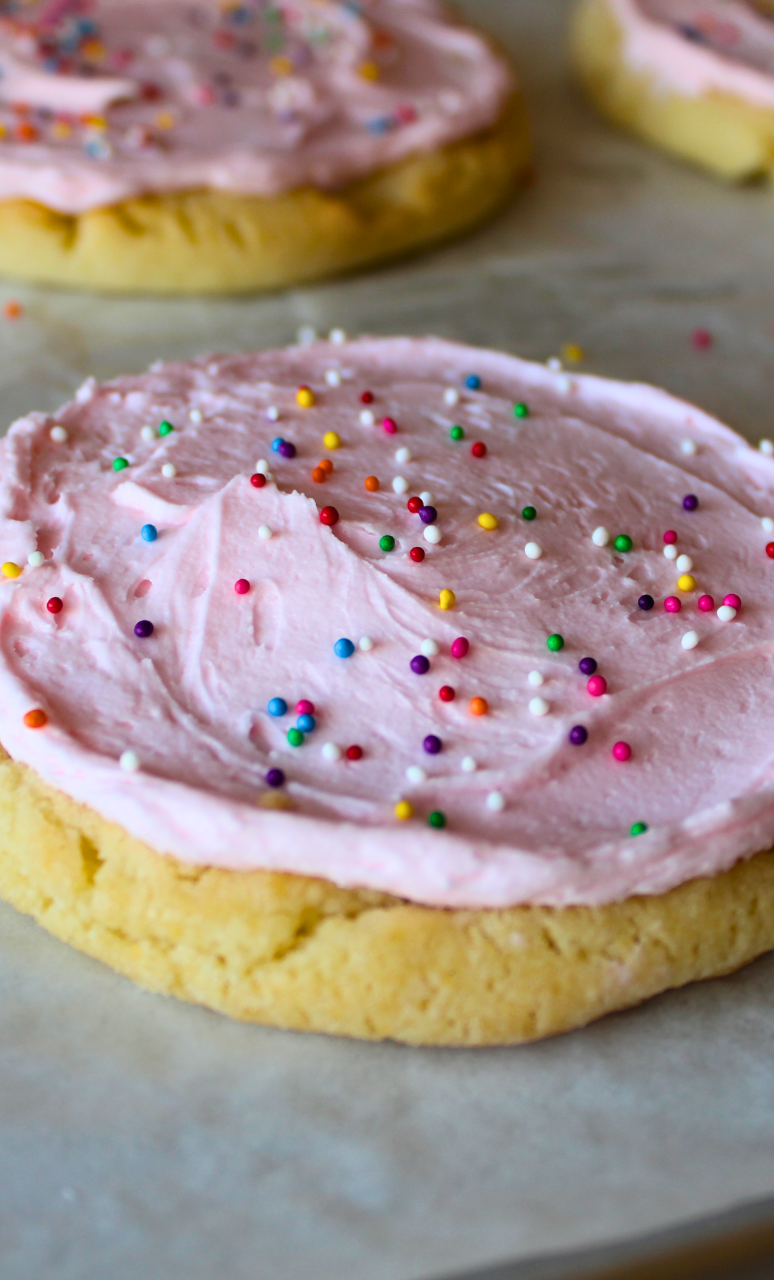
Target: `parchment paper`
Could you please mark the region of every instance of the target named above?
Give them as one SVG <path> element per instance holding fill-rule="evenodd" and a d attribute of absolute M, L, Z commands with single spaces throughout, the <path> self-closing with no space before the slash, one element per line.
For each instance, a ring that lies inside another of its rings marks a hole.
<path fill-rule="evenodd" d="M 149 995 L 55 941 L 7 907 L 0 910 L 0 1272 L 4 1280 L 216 1280 L 411 1280 L 639 1233 L 774 1193 L 774 958 L 735 977 L 667 996 L 577 1034 L 528 1048 L 494 1051 L 415 1051 L 260 1030 Z M 380 333 L 429 331 L 546 358 L 570 340 L 587 349 L 587 367 L 613 375 L 654 380 L 714 410 L 752 438 L 774 434 L 774 194 L 765 187 L 732 190 L 650 152 L 596 120 L 565 83 L 562 0 L 470 0 L 461 7 L 511 47 L 530 93 L 539 147 L 539 180 L 498 223 L 464 243 L 408 265 L 337 283 L 258 300 L 189 302 L 104 299 L 0 285 L 0 302 L 18 297 L 26 311 L 16 324 L 0 321 L 0 410 L 4 425 L 28 408 L 55 408 L 89 372 L 102 378 L 166 358 L 287 341 L 301 323 Z M 696 352 L 689 338 L 698 325 L 714 334 L 712 349 Z"/>

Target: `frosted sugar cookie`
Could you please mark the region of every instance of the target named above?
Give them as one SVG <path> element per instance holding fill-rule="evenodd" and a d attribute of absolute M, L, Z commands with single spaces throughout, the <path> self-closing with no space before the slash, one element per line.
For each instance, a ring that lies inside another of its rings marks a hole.
<path fill-rule="evenodd" d="M 566 1029 L 675 985 L 733 969 L 774 945 L 774 826 L 774 460 L 702 412 L 655 389 L 566 374 L 507 356 L 430 339 L 361 339 L 165 366 L 102 386 L 88 383 L 62 412 L 18 421 L 0 448 L 0 739 L 0 894 L 60 936 L 147 985 L 256 1022 L 421 1043 L 478 1044 L 522 1041 Z"/>
<path fill-rule="evenodd" d="M 508 63 L 482 36 L 452 21 L 434 0 L 200 0 L 0 0 L 0 272 L 22 278 L 96 288 L 166 292 L 239 291 L 284 286 L 359 267 L 422 248 L 466 230 L 501 207 L 528 166 L 529 144 L 522 98 Z"/>
<path fill-rule="evenodd" d="M 772 5 L 752 0 L 581 0 L 573 19 L 573 49 L 575 66 L 584 86 L 597 105 L 613 119 L 677 155 L 706 166 L 724 178 L 739 181 L 772 172 L 774 152 L 774 31 Z"/>

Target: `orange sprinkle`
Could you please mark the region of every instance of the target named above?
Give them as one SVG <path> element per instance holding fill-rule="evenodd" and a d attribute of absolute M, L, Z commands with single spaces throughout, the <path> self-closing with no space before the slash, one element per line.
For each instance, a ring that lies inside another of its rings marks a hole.
<path fill-rule="evenodd" d="M 328 473 L 322 466 L 317 466 L 312 472 L 312 478 L 315 483 L 323 483 L 326 481 Z"/>
<path fill-rule="evenodd" d="M 376 476 L 368 476 L 365 480 L 365 487 L 370 492 L 377 492 L 380 487 L 380 482 Z"/>
<path fill-rule="evenodd" d="M 33 142 L 37 140 L 39 135 L 37 130 L 32 124 L 25 122 L 21 122 L 16 127 L 15 133 L 18 141 L 27 142 Z"/>
<path fill-rule="evenodd" d="M 489 708 L 486 699 L 479 697 L 474 697 L 469 704 L 469 710 L 472 715 L 479 716 L 487 714 Z"/>
<path fill-rule="evenodd" d="M 334 469 L 334 466 L 331 460 L 327 459 L 323 459 L 319 464 L 319 467 L 325 471 L 327 475 L 328 474 L 332 473 Z"/>
<path fill-rule="evenodd" d="M 44 727 L 48 722 L 48 718 L 46 712 L 41 709 L 33 709 L 26 713 L 23 718 L 24 723 L 28 728 L 36 729 Z"/>
<path fill-rule="evenodd" d="M 9 300 L 4 304 L 3 311 L 4 317 L 8 320 L 15 320 L 21 317 L 23 308 L 17 300 Z"/>

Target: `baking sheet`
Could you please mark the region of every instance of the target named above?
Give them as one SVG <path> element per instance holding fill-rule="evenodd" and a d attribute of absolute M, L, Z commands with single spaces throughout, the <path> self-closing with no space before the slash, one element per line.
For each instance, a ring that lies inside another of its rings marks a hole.
<path fill-rule="evenodd" d="M 4 1279 L 218 1280 L 423 1280 L 503 1262 L 533 1260 L 668 1227 L 774 1194 L 774 959 L 763 960 L 736 977 L 660 998 L 645 1007 L 548 1043 L 515 1050 L 436 1051 L 365 1045 L 239 1026 L 200 1009 L 151 996 L 55 941 L 7 907 L 0 910 L 0 1272 Z M 585 347 L 588 367 L 612 375 L 657 381 L 719 413 L 753 439 L 774 434 L 774 196 L 766 187 L 731 190 L 659 156 L 597 121 L 566 85 L 561 0 L 471 0 L 460 6 L 512 48 L 530 92 L 539 146 L 539 180 L 498 223 L 462 244 L 410 264 L 341 282 L 257 300 L 173 301 L 102 299 L 0 284 L 0 301 L 20 299 L 25 315 L 16 324 L 0 320 L 0 403 L 4 425 L 29 408 L 54 409 L 88 373 L 102 378 L 166 358 L 287 341 L 301 323 L 379 333 L 430 331 L 546 359 L 569 340 Z M 712 348 L 697 352 L 690 335 L 699 326 L 713 333 Z M 560 1274 L 589 1274 L 582 1255 Z"/>

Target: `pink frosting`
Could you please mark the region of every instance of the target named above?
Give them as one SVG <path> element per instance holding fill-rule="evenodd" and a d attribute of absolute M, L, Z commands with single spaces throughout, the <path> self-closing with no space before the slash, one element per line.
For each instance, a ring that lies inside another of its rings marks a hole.
<path fill-rule="evenodd" d="M 663 89 L 693 96 L 714 92 L 728 93 L 765 107 L 774 107 L 774 23 L 746 0 L 608 0 L 623 31 L 625 58 L 633 68 L 653 75 Z"/>
<path fill-rule="evenodd" d="M 22 566 L 21 577 L 0 579 L 0 741 L 51 783 L 160 850 L 195 863 L 285 869 L 439 905 L 497 907 L 519 902 L 594 903 L 665 890 L 695 875 L 718 872 L 774 842 L 774 569 L 763 519 L 774 513 L 774 462 L 703 412 L 649 387 L 563 374 L 507 356 L 429 339 L 367 340 L 168 365 L 99 387 L 90 382 L 55 418 L 36 413 L 14 424 L 0 451 L 0 558 Z M 430 492 L 442 539 L 433 545 L 406 500 Z M 317 726 L 296 749 L 286 740 L 301 699 L 314 703 Z M 678 552 L 693 558 L 694 592 L 676 589 L 681 566 L 662 552 L 670 529 Z M 594 657 L 608 693 L 591 697 L 579 661 Z M 591 539 L 598 526 L 633 539 L 627 554 Z M 270 459 L 274 479 L 259 489 L 249 479 L 259 458 Z M 410 669 L 428 639 L 438 645 L 425 675 Z M 362 747 L 361 759 L 331 759 L 327 744 Z M 740 597 L 736 618 L 724 622 L 716 613 L 731 593 Z M 30 729 L 22 717 L 36 707 L 48 713 L 47 727 Z M 263 779 L 272 767 L 285 771 L 285 788 L 273 792 Z M 311 472 L 328 455 L 335 468 L 322 485 Z M 402 799 L 414 805 L 414 819 L 401 823 L 393 810 Z M 271 451 L 274 436 L 296 445 L 295 458 Z M 148 440 L 141 434 L 164 419 L 176 429 Z M 286 700 L 288 714 L 274 719 L 266 708 L 273 697 Z M 298 406 L 299 384 L 312 386 L 317 404 Z M 289 798 L 292 813 L 261 807 L 278 795 Z M 428 816 L 439 809 L 447 818 L 446 830 L 429 829 Z M 118 762 L 129 749 L 142 767 L 129 773 Z M 342 637 L 356 646 L 350 659 L 333 652 Z M 584 746 L 568 741 L 578 724 L 589 731 Z M 486 698 L 489 714 L 471 715 L 469 702 Z M 338 510 L 338 524 L 321 523 L 322 506 Z M 439 755 L 423 750 L 428 734 L 442 740 Z M 457 596 L 452 610 L 438 607 L 444 588 Z M 142 619 L 156 628 L 145 640 L 133 632 Z M 680 613 L 665 611 L 667 596 L 683 597 Z M 498 517 L 496 530 L 479 526 L 482 512 Z M 451 645 L 462 636 L 469 652 L 455 659 Z M 613 756 L 620 741 L 632 748 L 627 762 Z M 147 522 L 159 530 L 153 543 L 140 537 Z M 553 633 L 565 637 L 561 651 L 546 646 Z M 656 600 L 650 612 L 637 606 L 645 592 Z M 547 715 L 534 715 L 535 696 L 548 703 Z M 538 560 L 524 553 L 528 542 L 543 548 Z M 55 595 L 65 604 L 57 615 L 46 610 Z M 685 494 L 697 495 L 698 509 L 684 510 Z M 442 685 L 456 689 L 454 701 L 440 700 Z"/>
<path fill-rule="evenodd" d="M 510 68 L 476 33 L 453 23 L 434 0 L 245 0 L 229 5 L 205 0 L 35 0 L 19 9 L 14 0 L 0 2 L 0 198 L 26 197 L 71 214 L 145 194 L 205 187 L 246 194 L 273 195 L 306 184 L 333 189 L 415 153 L 432 150 L 493 124 L 513 88 Z"/>

